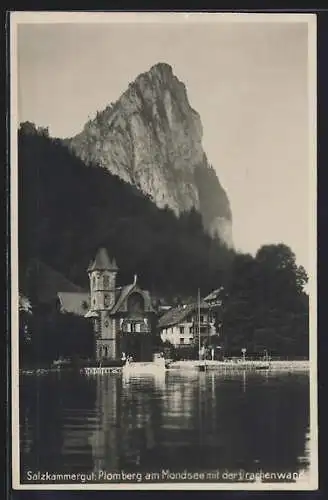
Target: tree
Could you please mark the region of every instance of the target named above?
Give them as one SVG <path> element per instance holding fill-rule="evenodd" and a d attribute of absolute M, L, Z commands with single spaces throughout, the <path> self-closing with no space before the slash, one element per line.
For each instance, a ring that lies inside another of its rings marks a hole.
<path fill-rule="evenodd" d="M 19 131 L 21 134 L 32 135 L 36 135 L 37 133 L 37 128 L 35 124 L 31 122 L 27 121 L 20 123 L 20 126 Z"/>
<path fill-rule="evenodd" d="M 299 294 L 303 291 L 305 286 L 308 281 L 308 276 L 303 266 L 298 266 L 296 263 L 296 257 L 293 251 L 286 245 L 281 243 L 276 245 L 263 245 L 258 251 L 256 255 L 256 261 L 261 267 L 263 274 L 271 278 L 275 275 L 276 279 L 279 279 L 281 285 L 286 285 L 295 289 Z"/>
<path fill-rule="evenodd" d="M 308 356 L 308 298 L 304 290 L 307 280 L 307 276 L 303 267 L 297 266 L 295 255 L 289 247 L 283 244 L 262 246 L 258 251 L 254 259 L 251 255 L 237 254 L 234 259 L 229 279 L 227 283 L 227 298 L 224 305 L 223 316 L 223 328 L 225 349 L 231 352 L 238 353 L 242 347 L 247 347 L 247 352 L 258 353 L 267 348 L 273 354 L 283 356 Z"/>
<path fill-rule="evenodd" d="M 19 312 L 22 313 L 26 313 L 29 315 L 33 314 L 32 313 L 32 305 L 29 299 L 25 296 L 21 294 L 19 294 Z"/>
<path fill-rule="evenodd" d="M 52 330 L 56 333 L 57 337 L 58 355 L 61 356 L 70 358 L 87 357 L 91 357 L 94 353 L 94 338 L 92 325 L 84 318 L 71 313 L 57 313 L 54 320 Z"/>
<path fill-rule="evenodd" d="M 22 133 L 29 135 L 38 135 L 42 136 L 49 137 L 49 127 L 38 127 L 32 122 L 26 121 L 20 123 L 20 127 L 19 132 Z"/>
<path fill-rule="evenodd" d="M 24 366 L 31 364 L 37 366 L 49 365 L 56 359 L 60 357 L 68 358 L 91 357 L 94 351 L 94 339 L 92 325 L 85 318 L 69 313 L 62 313 L 55 311 L 43 311 L 39 308 L 31 317 L 30 322 L 30 327 L 31 333 L 29 342 L 24 342 L 22 336 L 20 340 L 21 365 Z"/>

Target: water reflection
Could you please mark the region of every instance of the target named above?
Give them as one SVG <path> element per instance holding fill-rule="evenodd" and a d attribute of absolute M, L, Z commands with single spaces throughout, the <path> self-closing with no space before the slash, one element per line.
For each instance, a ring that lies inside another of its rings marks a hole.
<path fill-rule="evenodd" d="M 172 470 L 213 470 L 220 469 L 256 471 L 260 468 L 267 471 L 295 471 L 308 465 L 307 437 L 309 426 L 309 382 L 307 374 L 273 375 L 241 373 L 233 374 L 167 372 L 156 376 L 107 375 L 90 378 L 77 375 L 49 375 L 42 377 L 27 376 L 22 378 L 20 394 L 21 448 L 21 466 L 23 479 L 27 470 L 50 470 L 58 472 L 76 472 L 134 470 L 159 470 L 166 467 Z"/>

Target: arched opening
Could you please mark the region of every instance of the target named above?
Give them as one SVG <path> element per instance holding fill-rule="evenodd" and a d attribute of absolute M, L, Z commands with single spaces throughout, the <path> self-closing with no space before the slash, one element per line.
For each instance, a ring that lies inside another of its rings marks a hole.
<path fill-rule="evenodd" d="M 137 316 L 143 313 L 145 307 L 144 300 L 143 296 L 140 293 L 136 292 L 131 294 L 128 298 L 127 305 L 128 313 L 133 316 Z"/>

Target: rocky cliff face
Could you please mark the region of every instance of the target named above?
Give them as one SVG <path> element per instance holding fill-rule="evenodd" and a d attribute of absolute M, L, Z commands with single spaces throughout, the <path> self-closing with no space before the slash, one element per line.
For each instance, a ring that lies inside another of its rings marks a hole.
<path fill-rule="evenodd" d="M 168 64 L 160 63 L 154 66 L 146 73 L 139 75 L 117 102 L 109 106 L 86 124 L 82 132 L 73 138 L 67 141 L 76 154 L 86 163 L 97 163 L 150 196 L 159 208 L 167 206 L 177 214 L 194 208 L 202 214 L 204 225 L 211 234 L 216 234 L 230 246 L 232 245 L 231 216 L 229 201 L 212 167 L 210 167 L 202 147 L 202 124 L 198 113 L 192 109 L 189 103 L 185 86 L 173 73 L 172 69 Z"/>

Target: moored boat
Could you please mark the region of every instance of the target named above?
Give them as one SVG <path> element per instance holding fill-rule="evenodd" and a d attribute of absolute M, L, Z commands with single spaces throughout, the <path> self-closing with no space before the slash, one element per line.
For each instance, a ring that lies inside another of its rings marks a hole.
<path fill-rule="evenodd" d="M 136 362 L 130 361 L 125 364 L 123 368 L 123 373 L 143 374 L 144 373 L 161 373 L 167 371 L 168 365 L 163 357 L 158 359 L 150 362 Z"/>

